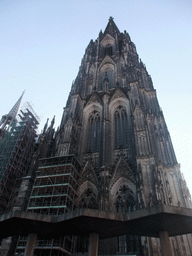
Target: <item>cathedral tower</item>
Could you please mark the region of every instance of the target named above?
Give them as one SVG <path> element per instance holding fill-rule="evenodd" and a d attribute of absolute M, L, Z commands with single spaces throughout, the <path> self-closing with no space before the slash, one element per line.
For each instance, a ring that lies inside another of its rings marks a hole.
<path fill-rule="evenodd" d="M 187 207 L 191 207 L 190 195 L 180 172 L 180 168 L 175 155 L 169 132 L 166 125 L 162 111 L 159 105 L 151 77 L 148 73 L 145 66 L 139 58 L 135 46 L 127 32 L 121 33 L 114 22 L 111 16 L 105 30 L 100 32 L 96 41 L 91 40 L 85 52 L 77 77 L 73 83 L 63 115 L 59 132 L 56 141 L 57 155 L 62 156 L 74 154 L 80 162 L 82 169 L 79 190 L 79 206 L 104 210 L 123 212 L 149 207 L 158 204 L 163 204 Z M 187 236 L 173 239 L 172 245 L 175 251 L 179 251 L 181 255 L 191 255 L 192 248 Z M 149 255 L 159 255 L 158 242 L 147 241 Z M 133 246 L 122 239 L 122 243 L 119 242 L 118 251 L 124 253 L 129 252 L 128 247 Z"/>
<path fill-rule="evenodd" d="M 159 204 L 172 205 L 182 207 L 191 207 L 190 195 L 183 177 L 182 177 L 162 111 L 159 106 L 152 80 L 145 66 L 139 58 L 135 46 L 127 32 L 121 33 L 114 22 L 111 16 L 105 30 L 100 32 L 96 41 L 91 40 L 86 50 L 77 76 L 72 86 L 58 131 L 53 136 L 53 121 L 48 131 L 46 124 L 43 134 L 39 137 L 41 149 L 32 169 L 34 171 L 38 169 L 27 208 L 28 211 L 44 214 L 63 214 L 67 211 L 79 208 L 99 209 L 105 211 L 124 213 L 150 207 Z M 129 255 L 162 256 L 160 246 L 159 239 L 128 235 L 100 241 L 99 250 L 99 255 Z M 38 242 L 35 251 L 36 255 L 71 255 L 80 255 L 87 251 L 87 237 L 76 238 L 66 237 L 66 239 L 54 240 L 50 242 Z M 185 235 L 172 238 L 170 237 L 173 255 L 192 255 L 192 242 L 191 235 Z M 50 243 L 54 249 L 48 252 Z M 19 249 L 23 249 L 23 240 Z M 36 166 L 40 157 L 39 168 Z M 43 248 L 42 243 L 48 244 Z M 62 251 L 55 253 L 62 247 Z"/>

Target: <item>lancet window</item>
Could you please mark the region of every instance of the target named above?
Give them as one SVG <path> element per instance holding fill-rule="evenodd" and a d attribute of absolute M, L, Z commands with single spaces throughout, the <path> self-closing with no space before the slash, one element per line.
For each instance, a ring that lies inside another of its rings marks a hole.
<path fill-rule="evenodd" d="M 129 189 L 129 187 L 125 185 L 124 185 L 120 187 L 116 194 L 116 208 L 117 212 L 124 213 L 126 213 L 134 210 L 135 208 L 135 201 L 133 193 L 133 191 Z"/>
<path fill-rule="evenodd" d="M 112 54 L 112 46 L 109 44 L 108 44 L 105 49 L 105 55 L 111 56 Z"/>
<path fill-rule="evenodd" d="M 90 117 L 89 118 L 89 123 L 88 146 L 88 151 L 95 152 L 99 151 L 100 149 L 101 131 L 101 120 L 100 113 L 97 111 L 93 111 Z"/>
<path fill-rule="evenodd" d="M 115 148 L 117 149 L 122 147 L 123 148 L 129 147 L 128 146 L 128 120 L 127 113 L 124 107 L 120 106 L 115 110 Z"/>
<path fill-rule="evenodd" d="M 90 188 L 88 188 L 83 194 L 81 197 L 81 199 L 79 203 L 79 207 L 81 208 L 96 209 L 98 208 L 96 197 L 96 196 L 92 189 Z"/>

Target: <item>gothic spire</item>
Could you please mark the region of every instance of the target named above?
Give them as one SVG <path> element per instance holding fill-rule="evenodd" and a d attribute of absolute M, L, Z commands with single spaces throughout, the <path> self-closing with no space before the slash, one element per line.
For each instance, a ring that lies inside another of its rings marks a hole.
<path fill-rule="evenodd" d="M 13 119 L 15 119 L 19 109 L 21 102 L 22 99 L 25 92 L 24 90 L 22 94 L 20 97 L 13 107 L 10 111 L 7 116 L 8 116 Z"/>
<path fill-rule="evenodd" d="M 109 19 L 109 21 L 104 32 L 104 35 L 107 34 L 107 33 L 112 35 L 113 36 L 115 32 L 118 34 L 120 34 L 120 32 L 113 19 L 114 18 L 110 16 Z"/>
<path fill-rule="evenodd" d="M 16 118 L 21 102 L 22 99 L 25 91 L 23 91 L 22 95 L 20 97 L 13 107 L 12 108 L 7 115 L 2 116 L 2 118 L 0 122 L 0 126 L 2 125 L 1 129 L 4 129 L 6 125 L 11 123 L 12 121 L 16 120 Z"/>
<path fill-rule="evenodd" d="M 47 117 L 47 120 L 44 126 L 43 131 L 43 133 L 44 135 L 48 126 L 49 117 L 48 119 Z"/>
<path fill-rule="evenodd" d="M 55 114 L 51 122 L 50 128 L 52 129 L 54 125 L 55 121 Z"/>

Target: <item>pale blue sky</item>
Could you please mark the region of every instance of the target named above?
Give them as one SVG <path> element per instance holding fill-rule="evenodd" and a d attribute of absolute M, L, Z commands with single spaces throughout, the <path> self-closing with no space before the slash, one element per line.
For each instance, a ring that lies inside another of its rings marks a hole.
<path fill-rule="evenodd" d="M 53 115 L 56 114 L 56 125 L 59 125 L 62 113 L 71 85 L 77 74 L 86 47 L 91 39 L 97 39 L 100 29 L 104 30 L 107 24 L 109 16 L 113 16 L 114 20 L 120 31 L 127 30 L 136 46 L 139 56 L 146 65 L 148 71 L 152 78 L 172 139 L 178 161 L 192 192 L 192 169 L 191 164 L 192 146 L 192 84 L 192 1 L 186 0 L 148 0 L 142 1 L 116 0 L 80 1 L 66 0 L 0 0 L 0 46 L 1 54 L 0 89 L 1 115 L 8 113 L 10 109 L 20 96 L 23 90 L 26 90 L 23 101 L 31 102 L 35 111 L 41 118 L 40 131 L 48 118 L 52 119 Z"/>

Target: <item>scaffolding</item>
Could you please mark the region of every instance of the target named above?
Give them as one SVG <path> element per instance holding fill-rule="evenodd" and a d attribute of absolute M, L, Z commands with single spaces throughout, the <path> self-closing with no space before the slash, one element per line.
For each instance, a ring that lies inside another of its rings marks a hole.
<path fill-rule="evenodd" d="M 22 110 L 20 115 L 19 113 L 20 121 L 12 123 L 6 132 L 4 137 L 0 140 L 0 214 L 5 212 L 11 210 L 16 198 L 21 183 L 21 179 L 27 172 L 32 156 L 35 143 L 36 131 L 38 123 L 32 112 L 27 109 L 24 113 Z"/>
<path fill-rule="evenodd" d="M 43 214 L 54 215 L 60 215 L 64 214 L 69 211 L 76 209 L 76 200 L 78 196 L 77 192 L 79 175 L 81 167 L 74 155 L 67 155 L 69 156 L 55 157 L 41 159 L 33 187 L 28 206 L 27 211 Z M 73 236 L 68 236 L 57 239 L 38 239 L 36 244 L 35 251 L 35 255 L 41 256 L 48 255 L 72 255 L 72 251 L 74 247 L 75 240 Z M 18 253 L 22 253 L 26 245 L 26 237 L 21 237 L 18 243 L 17 250 Z"/>

